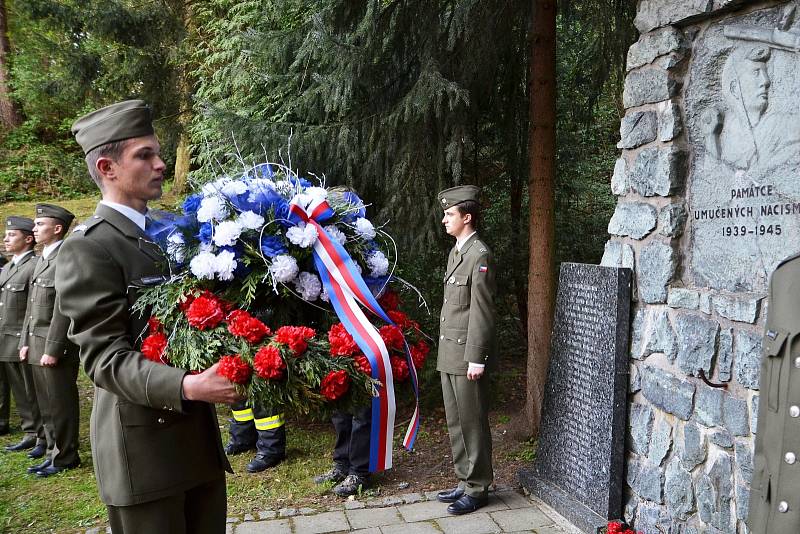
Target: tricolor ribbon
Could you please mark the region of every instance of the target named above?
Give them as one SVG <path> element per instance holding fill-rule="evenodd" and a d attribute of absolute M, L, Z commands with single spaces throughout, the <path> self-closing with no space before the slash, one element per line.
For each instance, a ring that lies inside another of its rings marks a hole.
<path fill-rule="evenodd" d="M 334 211 L 325 199 L 314 199 L 305 209 L 297 196 L 290 204 L 289 219 L 295 224 L 303 223 L 313 225 L 317 230 L 318 238 L 313 247 L 313 256 L 317 270 L 339 319 L 368 359 L 372 370 L 371 376 L 382 384 L 377 397 L 373 398 L 370 449 L 370 472 L 378 472 L 392 467 L 392 449 L 395 415 L 395 400 L 393 378 L 388 350 L 377 329 L 368 319 L 362 307 L 388 323 L 395 324 L 384 311 L 366 285 L 354 262 L 342 245 L 328 234 L 320 224 L 334 215 Z M 413 446 L 419 427 L 419 392 L 417 375 L 408 345 L 404 339 L 404 346 L 411 380 L 416 399 L 416 407 L 403 442 L 404 447 L 410 450 Z"/>

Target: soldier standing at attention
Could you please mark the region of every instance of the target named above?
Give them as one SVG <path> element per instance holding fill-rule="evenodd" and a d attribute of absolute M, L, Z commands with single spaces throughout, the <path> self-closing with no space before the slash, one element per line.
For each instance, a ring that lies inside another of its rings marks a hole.
<path fill-rule="evenodd" d="M 800 316 L 797 303 L 800 299 L 800 254 L 788 258 L 778 265 L 770 280 L 768 316 L 766 320 L 760 376 L 760 394 L 758 406 L 758 429 L 755 440 L 754 462 L 747 524 L 751 534 L 795 534 L 800 531 L 800 493 L 798 489 L 798 463 L 800 456 L 797 437 L 800 426 L 800 400 L 797 395 L 797 385 L 800 381 L 800 348 L 798 344 L 800 329 Z"/>
<path fill-rule="evenodd" d="M 167 262 L 159 248 L 146 237 L 148 202 L 161 197 L 165 166 L 160 156 L 160 145 L 154 133 L 150 108 L 141 100 L 130 100 L 99 109 L 77 120 L 71 129 L 85 153 L 88 170 L 103 196 L 94 214 L 63 243 L 57 258 L 56 288 L 61 312 L 71 321 L 69 338 L 80 347 L 80 361 L 95 387 L 90 433 L 94 467 L 101 499 L 106 505 L 113 534 L 151 533 L 223 534 L 226 526 L 226 497 L 225 470 L 231 470 L 223 449 L 213 403 L 231 403 L 242 399 L 232 383 L 216 373 L 218 364 L 199 374 L 147 360 L 139 351 L 148 316 L 133 315 L 130 310 L 139 289 L 163 281 Z"/>
<path fill-rule="evenodd" d="M 439 193 L 438 198 L 444 212 L 443 223 L 447 233 L 457 240 L 449 255 L 444 281 L 444 300 L 442 308 L 437 368 L 441 374 L 442 388 L 455 471 L 459 482 L 457 487 L 438 493 L 438 500 L 450 504 L 446 511 L 455 515 L 470 513 L 486 505 L 488 489 L 493 480 L 491 435 L 488 420 L 488 381 L 485 375 L 485 367 L 494 351 L 494 324 L 495 268 L 491 251 L 477 234 L 480 221 L 479 187 L 468 185 L 451 188 Z"/>
<path fill-rule="evenodd" d="M 19 443 L 5 447 L 5 451 L 20 451 L 32 449 L 28 454 L 31 458 L 43 457 L 45 450 L 44 430 L 35 395 L 31 369 L 27 363 L 20 361 L 18 348 L 27 307 L 30 277 L 36 263 L 36 258 L 34 254 L 33 220 L 22 217 L 11 216 L 6 220 L 5 229 L 4 244 L 6 252 L 12 254 L 12 260 L 0 270 L 0 365 L 3 369 L 16 402 L 17 409 L 22 421 L 22 429 L 25 435 Z"/>
<path fill-rule="evenodd" d="M 31 285 L 25 321 L 19 345 L 19 358 L 31 364 L 36 396 L 44 427 L 47 444 L 47 456 L 41 464 L 28 468 L 28 472 L 43 478 L 80 465 L 81 461 L 78 453 L 79 439 L 79 396 L 76 382 L 79 364 L 78 347 L 67 339 L 69 320 L 61 314 L 57 306 L 58 296 L 55 289 L 56 259 L 61 245 L 74 216 L 71 212 L 58 206 L 47 204 L 36 204 L 33 234 L 36 242 L 44 247 L 31 276 Z"/>

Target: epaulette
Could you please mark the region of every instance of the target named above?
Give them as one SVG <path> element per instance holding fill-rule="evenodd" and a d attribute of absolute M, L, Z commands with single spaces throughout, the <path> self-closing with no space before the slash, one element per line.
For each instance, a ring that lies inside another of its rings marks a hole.
<path fill-rule="evenodd" d="M 104 220 L 100 215 L 94 215 L 75 227 L 72 232 L 75 233 L 80 233 L 87 234 L 91 229 Z"/>

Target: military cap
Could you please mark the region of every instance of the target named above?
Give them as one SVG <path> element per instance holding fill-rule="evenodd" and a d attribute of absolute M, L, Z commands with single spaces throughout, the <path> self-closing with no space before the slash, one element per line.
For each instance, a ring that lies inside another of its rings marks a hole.
<path fill-rule="evenodd" d="M 34 223 L 32 219 L 24 217 L 14 216 L 8 216 L 6 222 L 6 230 L 18 230 L 23 231 L 28 233 L 32 233 L 34 227 Z"/>
<path fill-rule="evenodd" d="M 77 141 L 81 146 L 85 154 L 101 145 L 132 138 L 153 135 L 152 114 L 150 107 L 143 100 L 130 100 L 117 103 L 92 112 L 76 120 L 71 129 Z"/>
<path fill-rule="evenodd" d="M 50 204 L 40 203 L 35 206 L 35 217 L 48 217 L 57 219 L 63 222 L 66 227 L 69 227 L 75 217 L 71 212 L 59 206 Z"/>
<path fill-rule="evenodd" d="M 454 187 L 441 191 L 437 196 L 443 209 L 447 209 L 451 207 L 470 200 L 477 201 L 480 193 L 480 188 L 473 185 L 463 185 Z"/>

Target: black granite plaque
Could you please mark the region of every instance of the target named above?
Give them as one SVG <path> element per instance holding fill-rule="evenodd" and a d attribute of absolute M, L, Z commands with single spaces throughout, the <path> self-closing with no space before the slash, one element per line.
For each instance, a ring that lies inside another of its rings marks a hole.
<path fill-rule="evenodd" d="M 627 404 L 629 320 L 631 292 L 631 270 L 582 264 L 565 263 L 561 266 L 551 346 L 551 354 L 545 391 L 538 450 L 532 468 L 520 470 L 519 476 L 521 483 L 584 532 L 595 533 L 611 519 L 621 518 Z"/>

